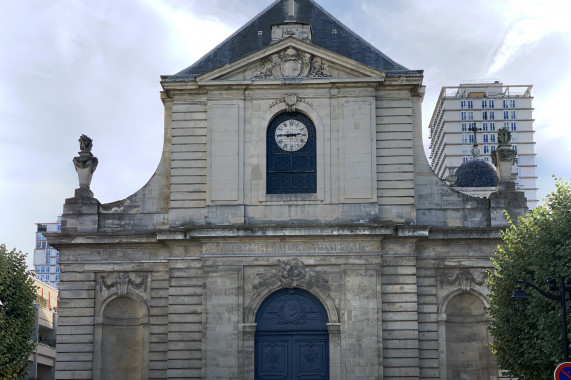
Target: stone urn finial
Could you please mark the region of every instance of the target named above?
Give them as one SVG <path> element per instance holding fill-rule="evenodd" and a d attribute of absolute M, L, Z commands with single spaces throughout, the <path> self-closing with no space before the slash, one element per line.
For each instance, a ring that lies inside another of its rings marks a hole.
<path fill-rule="evenodd" d="M 93 173 L 95 171 L 98 164 L 98 160 L 91 152 L 93 140 L 86 135 L 82 134 L 78 141 L 80 144 L 80 149 L 79 156 L 72 159 L 79 179 L 79 189 L 89 190 L 90 185 Z"/>

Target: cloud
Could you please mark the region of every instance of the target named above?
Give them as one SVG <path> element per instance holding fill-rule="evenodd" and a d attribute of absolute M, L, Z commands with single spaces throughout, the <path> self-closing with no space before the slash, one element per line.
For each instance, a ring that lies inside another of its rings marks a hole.
<path fill-rule="evenodd" d="M 571 32 L 571 25 L 569 22 L 567 12 L 562 11 L 562 9 L 567 9 L 569 4 L 566 0 L 536 1 L 538 0 L 512 0 L 505 11 L 509 11 L 506 18 L 511 21 L 505 33 L 505 35 L 498 47 L 490 63 L 486 76 L 490 76 L 498 72 L 521 54 L 529 47 L 552 33 L 562 33 L 566 34 Z"/>

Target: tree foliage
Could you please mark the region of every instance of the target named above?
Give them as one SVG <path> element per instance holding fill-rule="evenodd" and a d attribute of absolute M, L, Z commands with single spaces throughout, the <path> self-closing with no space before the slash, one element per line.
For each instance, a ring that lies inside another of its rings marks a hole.
<path fill-rule="evenodd" d="M 490 275 L 489 282 L 491 294 L 489 311 L 492 319 L 490 329 L 494 341 L 491 347 L 499 367 L 507 371 L 512 376 L 524 380 L 552 379 L 554 370 L 557 364 L 563 362 L 563 348 L 561 324 L 561 309 L 559 303 L 546 298 L 530 287 L 521 287 L 529 296 L 527 308 L 519 318 L 512 313 L 510 297 L 517 286 L 517 279 L 528 281 L 548 293 L 550 288 L 544 279 L 551 277 L 559 279 L 571 277 L 571 185 L 557 178 L 555 190 L 545 199 L 543 203 L 524 218 L 520 218 L 517 225 L 510 222 L 510 226 L 502 235 L 502 244 L 498 247 L 493 262 L 495 269 Z M 567 312 L 567 324 L 571 327 L 571 313 Z"/>
<path fill-rule="evenodd" d="M 36 287 L 26 268 L 25 255 L 15 250 L 7 251 L 5 244 L 0 244 L 0 300 L 3 305 L 0 309 L 0 379 L 15 379 L 23 376 L 27 373 L 28 363 L 28 357 L 35 347 L 33 336 L 35 325 L 35 311 L 34 302 L 36 298 Z"/>

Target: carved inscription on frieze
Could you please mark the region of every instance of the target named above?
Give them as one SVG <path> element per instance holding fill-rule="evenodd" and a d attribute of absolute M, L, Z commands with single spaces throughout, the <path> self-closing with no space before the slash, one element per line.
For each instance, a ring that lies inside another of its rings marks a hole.
<path fill-rule="evenodd" d="M 324 241 L 320 242 L 262 242 L 240 243 L 205 243 L 202 251 L 206 254 L 279 254 L 322 253 L 355 253 L 380 252 L 380 242 L 372 241 Z"/>

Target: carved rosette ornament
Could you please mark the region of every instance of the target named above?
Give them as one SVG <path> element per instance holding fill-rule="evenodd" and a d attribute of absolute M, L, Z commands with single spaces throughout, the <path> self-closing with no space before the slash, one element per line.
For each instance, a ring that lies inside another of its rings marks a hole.
<path fill-rule="evenodd" d="M 249 75 L 249 79 L 280 79 L 288 81 L 305 78 L 317 78 L 332 77 L 328 72 L 328 65 L 324 64 L 321 58 L 317 57 L 313 57 L 310 53 L 306 53 L 300 52 L 291 46 L 278 53 L 273 54 L 268 58 L 263 60 L 256 66 L 252 70 Z"/>
<path fill-rule="evenodd" d="M 79 156 L 72 159 L 78 176 L 79 184 L 79 189 L 89 189 L 93 173 L 95 171 L 98 164 L 98 159 L 91 152 L 93 140 L 86 135 L 82 134 L 78 141 L 80 144 L 80 152 L 78 152 Z"/>
<path fill-rule="evenodd" d="M 484 285 L 485 281 L 488 276 L 485 271 L 480 271 L 480 278 L 476 279 L 469 269 L 465 268 L 458 271 L 454 274 L 447 271 L 440 273 L 440 286 L 446 286 L 455 285 L 459 284 L 463 292 L 469 292 L 473 284 L 480 286 Z"/>
<path fill-rule="evenodd" d="M 276 284 L 277 283 L 284 288 L 288 288 L 303 287 L 308 288 L 317 287 L 327 292 L 329 289 L 326 278 L 319 272 L 305 265 L 303 261 L 296 259 L 289 260 L 278 260 L 276 265 L 262 275 L 262 279 L 258 283 L 254 285 L 254 289 L 258 289 Z"/>
<path fill-rule="evenodd" d="M 511 132 L 504 127 L 498 129 L 498 148 L 490 153 L 493 162 L 497 169 L 500 181 L 508 181 L 512 180 L 512 168 L 516 161 L 517 152 L 511 148 L 510 144 L 511 140 Z"/>

